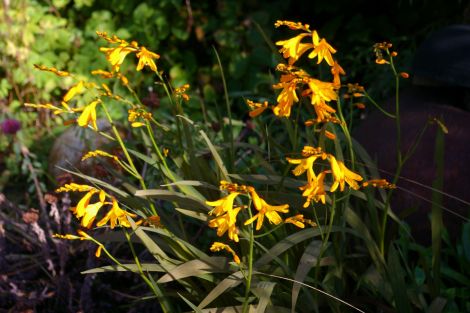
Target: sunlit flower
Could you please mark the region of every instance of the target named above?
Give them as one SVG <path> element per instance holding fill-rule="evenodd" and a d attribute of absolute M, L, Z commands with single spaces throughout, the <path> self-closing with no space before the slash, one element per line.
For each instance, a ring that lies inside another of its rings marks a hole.
<path fill-rule="evenodd" d="M 96 105 L 101 102 L 99 101 L 101 100 L 95 100 L 86 106 L 81 114 L 77 120 L 77 124 L 82 127 L 86 127 L 91 124 L 93 129 L 95 130 L 99 129 L 97 127 L 96 118 L 97 120 L 96 113 Z"/>
<path fill-rule="evenodd" d="M 317 64 L 319 64 L 324 58 L 330 66 L 333 66 L 334 62 L 332 55 L 332 54 L 336 53 L 336 50 L 330 45 L 327 42 L 324 38 L 320 40 L 320 39 L 317 32 L 313 31 L 312 37 L 313 43 L 315 47 L 313 51 L 309 54 L 308 58 L 313 58 L 318 57 L 318 61 Z"/>
<path fill-rule="evenodd" d="M 93 195 L 98 192 L 97 190 L 91 190 L 86 193 L 78 203 L 76 207 L 72 209 L 73 213 L 75 214 L 78 219 L 81 219 L 81 225 L 87 228 L 91 228 L 93 221 L 94 221 L 99 210 L 105 203 L 105 194 L 103 190 L 99 192 L 99 201 L 95 203 L 90 204 L 90 201 Z"/>
<path fill-rule="evenodd" d="M 217 235 L 220 237 L 224 235 L 228 230 L 228 237 L 235 242 L 239 242 L 238 229 L 235 224 L 236 224 L 236 219 L 237 215 L 241 209 L 241 206 L 236 208 L 228 208 L 225 214 L 220 215 L 213 219 L 209 221 L 208 225 L 212 228 L 217 228 Z"/>
<path fill-rule="evenodd" d="M 215 208 L 208 213 L 212 215 L 218 216 L 227 212 L 233 209 L 233 203 L 235 199 L 240 193 L 238 192 L 231 192 L 230 194 L 218 200 L 212 201 L 206 201 L 207 205 L 215 207 Z"/>
<path fill-rule="evenodd" d="M 281 75 L 280 83 L 273 86 L 274 89 L 283 89 L 276 99 L 278 103 L 273 109 L 274 115 L 281 117 L 289 117 L 291 113 L 291 108 L 294 103 L 300 101 L 296 93 L 297 84 L 297 80 L 296 80 L 294 75 L 290 74 L 285 75 Z"/>
<path fill-rule="evenodd" d="M 137 47 L 137 43 L 133 42 L 129 45 L 127 42 L 123 42 L 125 43 L 121 43 L 118 47 L 109 48 L 105 47 L 100 47 L 100 51 L 104 52 L 109 63 L 112 65 L 113 71 L 118 72 L 119 72 L 121 66 L 125 58 L 129 53 L 138 51 Z"/>
<path fill-rule="evenodd" d="M 250 193 L 254 206 L 258 213 L 251 218 L 246 221 L 245 224 L 246 225 L 250 224 L 257 220 L 256 229 L 257 230 L 261 229 L 265 215 L 267 219 L 268 219 L 270 223 L 277 225 L 282 222 L 282 218 L 280 216 L 277 212 L 285 213 L 289 212 L 288 208 L 290 208 L 288 204 L 276 206 L 271 205 L 267 204 L 265 200 L 259 197 L 257 193 L 254 188 L 250 188 Z"/>
<path fill-rule="evenodd" d="M 105 216 L 95 225 L 99 227 L 105 225 L 109 220 L 110 226 L 111 230 L 112 229 L 117 225 L 123 226 L 126 227 L 131 227 L 131 226 L 127 218 L 129 216 L 133 218 L 137 217 L 137 215 L 132 213 L 127 212 L 119 207 L 119 205 L 116 199 L 112 197 L 112 207 Z"/>
<path fill-rule="evenodd" d="M 337 100 L 338 95 L 336 93 L 334 84 L 329 82 L 324 82 L 313 78 L 308 80 L 308 86 L 312 93 L 311 96 L 311 103 L 315 105 L 316 104 L 322 102 L 328 102 L 333 100 Z"/>
<path fill-rule="evenodd" d="M 300 58 L 302 54 L 310 48 L 314 48 L 312 44 L 302 44 L 300 43 L 303 38 L 310 35 L 309 33 L 302 33 L 292 38 L 276 42 L 275 44 L 283 47 L 278 51 L 281 52 L 284 58 L 289 59 L 289 64 L 292 64 Z"/>
<path fill-rule="evenodd" d="M 160 55 L 157 54 L 148 50 L 144 47 L 140 47 L 140 51 L 135 55 L 139 58 L 139 61 L 136 70 L 138 71 L 142 70 L 144 66 L 148 66 L 155 72 L 157 72 L 157 68 L 155 62 L 152 60 L 156 59 L 160 59 Z"/>
<path fill-rule="evenodd" d="M 330 192 L 335 192 L 339 185 L 340 191 L 344 191 L 345 182 L 352 188 L 356 190 L 360 188 L 357 181 L 361 181 L 364 179 L 358 174 L 353 172 L 346 167 L 343 162 L 335 160 L 335 156 L 329 155 L 329 159 L 332 173 L 334 181 L 330 188 Z"/>
<path fill-rule="evenodd" d="M 298 188 L 303 191 L 302 196 L 306 197 L 306 201 L 303 206 L 305 208 L 309 206 L 312 200 L 315 202 L 320 202 L 324 204 L 326 203 L 326 193 L 324 187 L 324 179 L 326 175 L 326 171 L 322 171 L 318 176 L 315 176 L 308 180 L 307 184 Z"/>
<path fill-rule="evenodd" d="M 70 88 L 64 96 L 63 99 L 64 102 L 68 102 L 70 100 L 76 95 L 82 93 L 85 87 L 85 85 L 83 81 L 80 81 L 80 82 Z"/>
<path fill-rule="evenodd" d="M 234 261 L 238 264 L 240 264 L 240 259 L 236 253 L 229 245 L 219 242 L 214 242 L 211 247 L 210 250 L 214 252 L 219 252 L 217 251 L 225 250 L 230 253 L 232 254 Z"/>
<path fill-rule="evenodd" d="M 252 118 L 253 118 L 259 115 L 263 112 L 268 108 L 268 103 L 269 102 L 265 101 L 262 103 L 258 103 L 248 99 L 246 101 L 247 104 L 250 108 L 249 116 Z"/>

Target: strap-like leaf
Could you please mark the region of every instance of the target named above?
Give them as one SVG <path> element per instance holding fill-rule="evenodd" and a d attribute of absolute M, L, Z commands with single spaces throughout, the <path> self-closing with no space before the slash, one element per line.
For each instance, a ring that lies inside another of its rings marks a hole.
<path fill-rule="evenodd" d="M 225 257 L 210 257 L 205 260 L 201 260 L 197 259 L 186 262 L 174 268 L 158 280 L 157 283 L 165 283 L 184 278 L 194 276 L 198 276 L 210 273 L 214 273 L 229 272 L 229 260 Z"/>

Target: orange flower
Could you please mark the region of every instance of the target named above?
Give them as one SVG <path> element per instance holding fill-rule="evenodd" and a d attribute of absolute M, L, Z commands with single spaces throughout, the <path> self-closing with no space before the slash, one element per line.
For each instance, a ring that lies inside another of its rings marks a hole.
<path fill-rule="evenodd" d="M 280 216 L 277 212 L 288 213 L 289 204 L 287 204 L 278 206 L 274 206 L 267 204 L 265 200 L 259 197 L 254 188 L 251 187 L 249 191 L 255 208 L 259 213 L 246 221 L 244 225 L 250 224 L 257 220 L 256 230 L 261 229 L 265 215 L 269 222 L 277 225 L 282 222 L 282 218 Z"/>
<path fill-rule="evenodd" d="M 336 50 L 330 45 L 329 45 L 325 39 L 320 39 L 317 32 L 313 30 L 312 38 L 315 49 L 309 54 L 308 58 L 313 58 L 318 57 L 318 61 L 317 64 L 319 64 L 324 58 L 330 66 L 333 66 L 334 62 L 332 55 L 332 54 L 336 53 Z"/>
<path fill-rule="evenodd" d="M 144 66 L 148 66 L 155 72 L 157 72 L 157 68 L 155 62 L 152 60 L 156 59 L 160 59 L 160 55 L 157 54 L 148 50 L 144 47 L 143 46 L 139 49 L 141 50 L 136 55 L 139 59 L 139 61 L 136 70 L 138 71 L 142 70 Z"/>

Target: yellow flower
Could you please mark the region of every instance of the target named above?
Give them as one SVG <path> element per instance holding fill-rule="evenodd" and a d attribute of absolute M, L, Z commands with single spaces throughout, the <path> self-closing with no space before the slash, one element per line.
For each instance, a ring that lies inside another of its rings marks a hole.
<path fill-rule="evenodd" d="M 139 49 L 141 50 L 136 55 L 139 59 L 139 61 L 136 70 L 139 71 L 146 65 L 150 67 L 154 72 L 157 72 L 157 68 L 155 63 L 152 59 L 159 59 L 160 55 L 157 54 L 148 50 L 144 47 L 143 46 Z"/>
<path fill-rule="evenodd" d="M 274 89 L 283 89 L 277 98 L 278 103 L 273 109 L 274 115 L 281 117 L 286 116 L 284 117 L 289 117 L 291 112 L 291 108 L 294 102 L 298 102 L 299 99 L 296 93 L 297 84 L 297 80 L 296 80 L 294 75 L 290 74 L 281 75 L 281 82 L 273 86 Z"/>
<path fill-rule="evenodd" d="M 304 37 L 311 35 L 308 33 L 302 33 L 290 39 L 276 42 L 275 44 L 283 47 L 278 51 L 282 53 L 284 58 L 289 59 L 289 64 L 292 64 L 299 59 L 304 52 L 311 48 L 313 48 L 313 44 L 301 44 L 300 42 Z"/>
<path fill-rule="evenodd" d="M 233 249 L 228 245 L 220 242 L 214 242 L 210 249 L 211 251 L 216 252 L 220 251 L 221 250 L 225 250 L 233 255 L 233 257 L 234 261 L 238 264 L 240 264 L 240 259 Z"/>
<path fill-rule="evenodd" d="M 330 66 L 333 66 L 334 62 L 332 55 L 332 54 L 336 53 L 336 50 L 330 45 L 329 45 L 325 39 L 320 39 L 317 32 L 313 31 L 312 37 L 314 46 L 315 46 L 314 50 L 309 54 L 308 58 L 313 58 L 318 57 L 318 61 L 317 64 L 319 64 L 324 58 Z"/>
<path fill-rule="evenodd" d="M 287 158 L 287 161 L 292 164 L 298 164 L 292 171 L 292 172 L 295 176 L 299 176 L 303 174 L 306 170 L 307 172 L 307 179 L 309 180 L 313 179 L 314 176 L 315 178 L 315 174 L 313 169 L 313 165 L 316 160 L 319 157 L 316 155 L 301 159 L 297 159 Z"/>
<path fill-rule="evenodd" d="M 77 120 L 78 125 L 82 127 L 86 127 L 90 124 L 91 124 L 93 129 L 97 131 L 96 116 L 96 105 L 101 102 L 99 101 L 101 100 L 95 100 L 86 106 L 81 114 Z"/>
<path fill-rule="evenodd" d="M 333 108 L 328 105 L 323 101 L 321 101 L 314 105 L 315 112 L 317 116 L 317 122 L 324 122 L 333 121 L 331 120 L 335 118 L 331 116 L 331 114 L 336 112 Z"/>
<path fill-rule="evenodd" d="M 277 225 L 282 222 L 282 218 L 280 216 L 277 212 L 288 213 L 289 204 L 276 206 L 268 205 L 264 199 L 260 198 L 255 189 L 251 187 L 249 191 L 255 208 L 258 212 L 256 215 L 246 221 L 243 225 L 247 225 L 253 223 L 257 218 L 256 230 L 260 230 L 263 223 L 265 215 L 270 223 Z"/>
<path fill-rule="evenodd" d="M 83 81 L 80 81 L 80 82 L 70 88 L 64 96 L 63 99 L 64 102 L 67 102 L 72 99 L 75 95 L 80 93 L 83 92 L 85 86 Z"/>
<path fill-rule="evenodd" d="M 105 225 L 109 220 L 110 224 L 110 228 L 113 229 L 117 224 L 121 226 L 127 227 L 131 227 L 131 226 L 127 218 L 127 216 L 129 216 L 133 218 L 137 217 L 137 215 L 132 213 L 127 212 L 119 207 L 119 205 L 116 199 L 112 197 L 112 207 L 105 216 L 95 225 L 99 227 Z"/>
<path fill-rule="evenodd" d="M 315 104 L 320 103 L 326 101 L 328 102 L 333 100 L 337 100 L 338 95 L 336 93 L 334 84 L 329 82 L 324 82 L 313 78 L 308 80 L 308 86 L 312 93 L 311 98 L 311 103 L 315 105 Z"/>
<path fill-rule="evenodd" d="M 113 71 L 118 72 L 120 69 L 120 67 L 123 62 L 125 58 L 129 53 L 138 51 L 137 48 L 137 43 L 133 42 L 130 44 L 126 43 L 128 42 L 122 42 L 118 47 L 110 48 L 102 47 L 101 46 L 100 51 L 104 52 L 109 63 L 112 65 Z"/>
<path fill-rule="evenodd" d="M 335 156 L 329 155 L 329 159 L 334 181 L 330 189 L 330 192 L 334 192 L 340 186 L 340 191 L 344 191 L 345 182 L 352 188 L 356 190 L 360 188 L 357 181 L 362 181 L 363 178 L 358 174 L 351 171 L 345 166 L 343 162 L 335 160 Z"/>
<path fill-rule="evenodd" d="M 99 201 L 95 203 L 91 204 L 90 203 L 91 198 L 94 194 L 98 192 L 97 190 L 89 190 L 83 197 L 79 202 L 76 207 L 72 209 L 73 212 L 79 220 L 81 217 L 81 225 L 87 228 L 91 228 L 93 221 L 94 221 L 99 210 L 104 204 L 106 194 L 103 190 L 99 192 Z"/>
<path fill-rule="evenodd" d="M 237 215 L 241 209 L 241 206 L 236 208 L 229 208 L 226 213 L 219 216 L 209 221 L 208 225 L 212 228 L 217 228 L 217 235 L 220 237 L 224 235 L 228 230 L 228 235 L 230 239 L 236 241 L 234 242 L 239 242 L 238 230 L 235 224 Z"/>
<path fill-rule="evenodd" d="M 247 98 L 246 102 L 247 104 L 250 108 L 249 116 L 252 118 L 253 118 L 263 113 L 268 107 L 268 102 L 266 101 L 265 100 L 263 104 L 254 102 L 255 101 L 249 100 Z"/>
<path fill-rule="evenodd" d="M 319 174 L 318 176 L 314 176 L 313 178 L 308 180 L 307 184 L 298 188 L 303 191 L 302 196 L 307 197 L 306 201 L 303 206 L 305 209 L 309 206 L 312 200 L 316 202 L 321 201 L 324 205 L 326 202 L 326 193 L 324 187 L 324 179 L 326 175 L 325 171 Z"/>
<path fill-rule="evenodd" d="M 220 215 L 229 211 L 233 209 L 233 203 L 235 199 L 240 193 L 238 192 L 231 192 L 230 194 L 218 200 L 214 201 L 206 201 L 207 205 L 215 207 L 215 208 L 208 213 L 211 215 L 220 216 Z"/>

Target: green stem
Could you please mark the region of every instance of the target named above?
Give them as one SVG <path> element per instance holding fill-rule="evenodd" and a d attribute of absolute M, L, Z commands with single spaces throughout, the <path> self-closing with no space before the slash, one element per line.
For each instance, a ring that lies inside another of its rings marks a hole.
<path fill-rule="evenodd" d="M 129 164 L 132 170 L 136 175 L 135 176 L 139 181 L 140 184 L 143 189 L 147 189 L 145 182 L 143 178 L 137 170 L 133 161 L 115 125 L 104 103 L 101 103 L 102 106 L 107 118 L 111 125 L 115 138 L 118 142 L 121 148 L 124 153 Z M 150 209 L 151 207 L 152 214 L 157 215 L 158 215 L 155 207 L 151 201 L 149 201 Z"/>
<path fill-rule="evenodd" d="M 246 278 L 246 287 L 244 300 L 243 304 L 242 313 L 247 313 L 249 308 L 248 301 L 249 296 L 250 294 L 251 286 L 251 282 L 253 270 L 253 257 L 254 237 L 253 226 L 251 223 L 249 226 L 249 235 L 250 233 L 249 242 L 248 267 L 248 274 Z M 250 218 L 252 217 L 251 211 L 249 208 L 248 210 Z"/>
<path fill-rule="evenodd" d="M 396 185 L 404 165 L 403 156 L 401 150 L 401 136 L 400 113 L 399 88 L 399 76 L 394 65 L 393 58 L 390 54 L 389 50 L 387 50 L 387 53 L 390 57 L 390 66 L 395 77 L 395 117 L 397 137 L 396 141 L 397 157 L 397 167 L 392 183 Z M 381 226 L 380 243 L 380 251 L 382 256 L 386 255 L 385 254 L 385 240 L 387 223 L 388 217 L 390 210 L 390 202 L 393 191 L 391 188 L 387 195 L 384 210 Z"/>
<path fill-rule="evenodd" d="M 338 114 L 340 118 L 341 122 L 340 126 L 343 131 L 348 143 L 348 147 L 350 156 L 351 164 L 351 169 L 354 170 L 355 164 L 355 158 L 354 154 L 352 141 L 350 133 L 342 111 L 341 100 L 340 102 L 339 97 L 337 102 L 338 110 Z"/>

